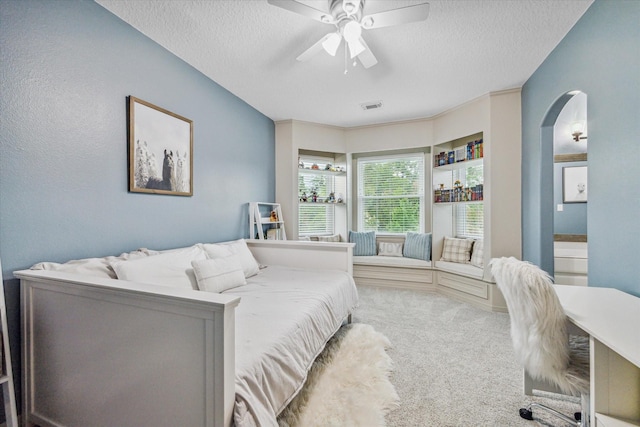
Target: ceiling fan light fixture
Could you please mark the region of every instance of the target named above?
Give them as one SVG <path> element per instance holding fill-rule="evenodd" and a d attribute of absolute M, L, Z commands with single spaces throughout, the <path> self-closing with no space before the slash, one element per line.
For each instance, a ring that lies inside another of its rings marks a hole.
<path fill-rule="evenodd" d="M 342 8 L 347 15 L 350 16 L 358 12 L 360 5 L 360 0 L 343 0 Z"/>
<path fill-rule="evenodd" d="M 362 26 L 366 29 L 368 29 L 372 27 L 374 23 L 374 19 L 371 17 L 366 17 L 362 22 Z"/>
<path fill-rule="evenodd" d="M 359 40 L 354 41 L 356 42 L 349 42 L 348 45 L 350 53 L 350 58 L 352 59 L 360 54 L 365 51 L 365 48 Z"/>
<path fill-rule="evenodd" d="M 354 20 L 350 20 L 349 22 L 344 25 L 342 32 L 343 32 L 343 36 L 348 43 L 353 43 L 359 40 L 361 36 L 362 32 L 362 28 L 358 22 Z"/>
<path fill-rule="evenodd" d="M 341 42 L 341 38 L 340 34 L 336 33 L 331 33 L 328 37 L 322 44 L 325 51 L 331 56 L 335 56 L 338 48 Z"/>

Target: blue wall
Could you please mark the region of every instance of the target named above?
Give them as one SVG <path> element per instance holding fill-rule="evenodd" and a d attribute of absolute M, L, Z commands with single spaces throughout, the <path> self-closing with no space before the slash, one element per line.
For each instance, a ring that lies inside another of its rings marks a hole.
<path fill-rule="evenodd" d="M 160 249 L 248 236 L 248 210 L 245 203 L 253 200 L 272 201 L 275 196 L 275 130 L 272 121 L 92 1 L 2 1 L 0 5 L 0 62 L 2 93 L 0 100 L 0 253 L 5 280 L 12 277 L 12 272 L 43 260 L 56 261 L 121 253 L 141 247 Z M 128 193 L 126 98 L 130 94 L 194 121 L 194 195 L 189 197 Z M 14 366 L 19 360 L 18 313 L 18 288 L 15 280 L 6 280 L 6 289 Z"/>
<path fill-rule="evenodd" d="M 523 159 L 522 167 L 523 221 L 523 257 L 539 265 L 547 271 L 552 271 L 553 255 L 553 198 L 552 181 L 547 178 L 553 175 L 552 149 L 542 145 L 547 139 L 541 127 L 552 105 L 570 91 L 577 90 L 585 92 L 588 97 L 588 117 L 589 201 L 587 205 L 587 222 L 589 246 L 589 284 L 595 286 L 614 287 L 640 296 L 640 276 L 637 269 L 640 250 L 640 166 L 639 134 L 640 81 L 640 1 L 596 0 L 566 36 L 525 84 L 522 91 Z"/>
<path fill-rule="evenodd" d="M 1 1 L 2 84 L 0 141 L 2 145 L 0 197 L 0 247 L 5 279 L 16 269 L 25 268 L 41 260 L 63 261 L 78 257 L 109 255 L 144 247 L 161 249 L 205 241 L 219 241 L 248 236 L 247 202 L 254 200 L 269 201 L 275 198 L 275 129 L 272 121 L 92 1 L 57 2 L 29 0 L 25 2 Z M 189 197 L 128 193 L 126 98 L 130 94 L 194 121 L 194 195 Z"/>

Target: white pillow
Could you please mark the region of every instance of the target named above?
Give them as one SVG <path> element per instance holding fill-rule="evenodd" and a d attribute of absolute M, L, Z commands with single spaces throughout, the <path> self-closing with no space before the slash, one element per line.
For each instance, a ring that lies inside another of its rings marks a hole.
<path fill-rule="evenodd" d="M 209 258 L 223 258 L 232 255 L 238 255 L 246 278 L 256 275 L 259 271 L 259 265 L 253 256 L 247 245 L 245 240 L 242 239 L 234 241 L 212 244 L 204 244 L 203 247 Z"/>
<path fill-rule="evenodd" d="M 384 256 L 403 257 L 403 243 L 383 242 L 378 243 L 378 256 Z"/>
<path fill-rule="evenodd" d="M 197 285 L 200 291 L 214 292 L 217 293 L 246 284 L 244 272 L 238 255 L 232 255 L 228 257 L 193 261 L 191 262 L 197 282 Z"/>
<path fill-rule="evenodd" d="M 483 239 L 477 239 L 474 243 L 472 249 L 471 264 L 477 267 L 483 268 L 484 266 L 483 260 L 484 256 L 484 250 Z"/>
<path fill-rule="evenodd" d="M 148 249 L 140 249 L 129 253 L 124 253 L 119 256 L 110 256 L 99 258 L 89 258 L 69 261 L 63 264 L 51 262 L 43 262 L 36 264 L 31 267 L 32 270 L 53 270 L 85 275 L 99 277 L 103 277 L 115 279 L 117 278 L 116 274 L 111 267 L 111 263 L 119 261 L 144 257 L 149 255 Z"/>
<path fill-rule="evenodd" d="M 172 251 L 137 259 L 122 261 L 112 262 L 111 265 L 119 279 L 186 289 L 198 289 L 196 279 L 191 264 L 192 261 L 206 259 L 206 253 L 198 245 L 176 251 Z"/>

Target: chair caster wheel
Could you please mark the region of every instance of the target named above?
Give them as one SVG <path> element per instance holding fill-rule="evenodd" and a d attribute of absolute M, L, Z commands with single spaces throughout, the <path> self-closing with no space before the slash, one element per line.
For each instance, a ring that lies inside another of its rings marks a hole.
<path fill-rule="evenodd" d="M 574 419 L 577 421 L 581 421 L 581 416 L 582 416 L 581 412 L 575 412 L 574 415 Z"/>
<path fill-rule="evenodd" d="M 530 420 L 534 420 L 533 419 L 532 411 L 525 408 L 521 408 L 519 411 L 520 416 L 524 419 Z"/>

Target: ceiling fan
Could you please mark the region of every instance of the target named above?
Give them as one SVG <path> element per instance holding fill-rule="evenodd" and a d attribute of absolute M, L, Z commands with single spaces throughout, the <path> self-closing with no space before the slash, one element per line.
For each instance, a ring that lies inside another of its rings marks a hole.
<path fill-rule="evenodd" d="M 331 55 L 335 55 L 343 39 L 345 43 L 345 56 L 347 48 L 351 59 L 357 57 L 365 68 L 369 68 L 375 65 L 378 61 L 362 37 L 362 30 L 374 29 L 418 21 L 426 20 L 429 13 L 429 3 L 424 3 L 371 14 L 365 14 L 365 0 L 327 0 L 329 5 L 329 12 L 322 11 L 293 0 L 267 0 L 269 4 L 297 13 L 323 23 L 334 25 L 336 29 L 326 35 L 296 58 L 299 61 L 306 61 L 323 49 Z"/>

